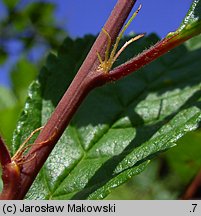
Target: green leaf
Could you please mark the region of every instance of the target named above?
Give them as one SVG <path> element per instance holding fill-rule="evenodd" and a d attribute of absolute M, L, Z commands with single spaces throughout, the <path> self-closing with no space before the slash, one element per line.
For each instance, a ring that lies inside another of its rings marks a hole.
<path fill-rule="evenodd" d="M 8 8 L 8 9 L 12 10 L 17 4 L 19 1 L 20 0 L 3 0 L 3 2 Z"/>
<path fill-rule="evenodd" d="M 194 0 L 188 12 L 180 26 L 177 31 L 172 33 L 168 34 L 168 37 L 171 36 L 176 33 L 177 37 L 182 39 L 183 38 L 188 37 L 186 38 L 191 37 L 197 35 L 201 33 L 201 0 Z"/>
<path fill-rule="evenodd" d="M 52 22 L 54 22 L 53 16 L 53 12 L 55 8 L 55 5 L 51 3 L 43 2 L 34 2 L 36 3 L 28 4 L 27 5 L 26 9 L 25 7 L 25 12 L 29 17 L 29 18 L 34 25 L 51 25 Z"/>
<path fill-rule="evenodd" d="M 8 89 L 1 86 L 0 87 L 0 110 L 5 109 L 9 107 L 11 107 L 15 105 L 16 101 L 16 99 L 12 92 Z"/>
<path fill-rule="evenodd" d="M 183 137 L 178 142 L 178 146 L 170 151 L 168 152 L 167 157 L 168 161 L 173 172 L 175 172 L 179 178 L 180 186 L 182 185 L 185 186 L 189 184 L 189 183 L 195 176 L 199 171 L 201 166 L 201 159 L 200 155 L 201 149 L 200 141 L 201 137 L 201 133 L 199 129 L 188 134 Z M 182 154 L 179 153 L 182 152 Z"/>
<path fill-rule="evenodd" d="M 15 130 L 17 122 L 19 118 L 19 114 L 21 110 L 21 105 L 20 107 L 17 103 L 15 106 L 7 108 L 8 109 L 0 109 L 0 117 L 1 115 L 0 122 L 0 133 L 4 139 L 7 145 L 10 150 L 11 140 L 12 142 L 13 131 Z"/>
<path fill-rule="evenodd" d="M 10 146 L 13 134 L 13 132 L 16 126 L 17 121 L 19 118 L 19 114 L 24 105 L 27 95 L 27 89 L 30 84 L 35 78 L 37 74 L 37 70 L 36 67 L 25 59 L 20 59 L 18 63 L 15 67 L 11 72 L 12 88 L 12 90 L 1 87 L 0 88 L 0 132 L 3 137 L 4 138 L 6 143 Z"/>
<path fill-rule="evenodd" d="M 201 49 L 189 50 L 183 45 L 160 58 L 146 67 L 117 82 L 99 88 L 90 93 L 79 109 L 49 157 L 27 195 L 27 199 L 104 199 L 113 189 L 144 170 L 151 158 L 174 146 L 176 141 L 189 131 L 193 130 L 197 127 L 201 117 L 200 105 L 201 87 L 200 61 Z M 46 65 L 42 70 L 38 80 L 31 85 L 28 98 L 13 138 L 13 153 L 27 136 L 37 127 L 44 125 L 73 78 L 94 39 L 93 37 L 88 36 L 82 39 L 72 40 L 67 37 L 56 56 L 52 54 L 48 57 Z M 151 43 L 155 43 L 158 39 L 155 35 L 151 35 L 128 48 L 127 52 L 123 53 L 118 62 L 119 64 L 134 55 L 133 50 L 138 52 L 146 47 Z"/>
<path fill-rule="evenodd" d="M 115 189 L 107 198 L 111 200 L 123 200 L 127 199 L 131 200 L 142 199 L 148 200 L 152 199 L 156 200 L 160 199 L 180 199 L 189 184 L 195 177 L 199 173 L 201 165 L 201 159 L 200 155 L 201 149 L 200 141 L 201 137 L 201 133 L 200 128 L 199 130 L 193 131 L 187 134 L 177 141 L 177 146 L 162 154 L 151 162 L 144 172 L 133 178 L 123 185 Z"/>
<path fill-rule="evenodd" d="M 20 109 L 15 96 L 14 95 L 10 90 L 6 88 L 0 87 L 0 133 L 8 145 L 12 144 L 11 143 L 12 138 L 12 134 L 16 126 L 17 121 L 19 117 Z"/>
<path fill-rule="evenodd" d="M 200 26 L 201 22 L 201 1 L 199 0 L 194 0 L 189 11 L 188 12 L 181 25 L 179 30 L 186 29 L 186 30 L 190 28 L 196 27 L 201 28 Z"/>
<path fill-rule="evenodd" d="M 192 39 L 187 41 L 186 44 L 187 48 L 192 51 L 197 49 L 201 47 L 201 35 L 199 35 L 192 38 Z"/>
<path fill-rule="evenodd" d="M 173 174 L 169 170 L 167 166 L 169 165 L 165 159 L 165 158 L 160 156 L 159 158 L 151 161 L 151 162 L 144 172 L 140 173 L 137 177 L 131 179 L 127 182 L 121 186 L 115 189 L 107 198 L 109 200 L 168 200 L 177 199 L 178 196 L 180 191 L 179 190 L 179 185 L 180 186 L 177 180 Z M 175 149 L 174 147 L 170 150 Z M 163 169 L 165 169 L 164 171 L 163 173 Z"/>
<path fill-rule="evenodd" d="M 31 63 L 26 59 L 22 58 L 23 59 L 20 59 L 11 73 L 12 87 L 14 92 L 21 103 L 23 104 L 26 98 L 27 94 L 27 89 L 31 82 L 35 79 L 37 74 L 37 70 L 36 66 Z"/>
<path fill-rule="evenodd" d="M 7 53 L 3 47 L 0 47 L 0 64 L 2 64 L 6 61 L 8 56 L 7 57 Z"/>

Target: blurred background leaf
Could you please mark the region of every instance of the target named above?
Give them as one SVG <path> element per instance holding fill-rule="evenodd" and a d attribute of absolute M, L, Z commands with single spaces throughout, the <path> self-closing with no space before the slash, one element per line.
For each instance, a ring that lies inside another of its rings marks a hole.
<path fill-rule="evenodd" d="M 27 96 L 27 89 L 29 85 L 36 77 L 40 68 L 44 62 L 45 55 L 50 49 L 54 52 L 67 34 L 56 22 L 54 15 L 54 13 L 56 6 L 52 3 L 41 1 L 35 2 L 37 1 L 28 2 L 17 0 L 3 0 L 1 4 L 4 9 L 4 12 L 0 20 L 0 66 L 5 66 L 8 68 L 10 76 L 10 89 L 2 86 L 0 88 L 0 134 L 5 138 L 6 143 L 10 144 L 14 128 Z"/>

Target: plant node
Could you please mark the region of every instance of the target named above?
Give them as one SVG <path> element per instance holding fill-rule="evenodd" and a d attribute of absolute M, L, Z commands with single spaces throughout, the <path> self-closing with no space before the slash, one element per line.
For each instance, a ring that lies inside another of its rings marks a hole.
<path fill-rule="evenodd" d="M 44 128 L 42 127 L 38 127 L 40 128 L 35 129 L 29 136 L 22 144 L 12 158 L 14 160 L 18 158 L 22 158 L 21 157 L 26 150 L 31 146 L 31 144 L 26 146 L 26 145 L 28 142 L 33 136 L 35 134 L 42 129 Z"/>
<path fill-rule="evenodd" d="M 98 52 L 97 51 L 97 56 L 99 60 L 100 64 L 98 68 L 98 70 L 101 70 L 105 72 L 106 73 L 108 73 L 112 67 L 114 63 L 119 56 L 125 49 L 128 45 L 137 40 L 143 37 L 146 34 L 141 34 L 136 36 L 128 41 L 120 48 L 118 52 L 116 52 L 120 41 L 124 33 L 132 21 L 136 16 L 140 10 L 141 8 L 141 4 L 139 7 L 134 13 L 123 28 L 119 34 L 117 38 L 111 51 L 110 53 L 111 45 L 111 37 L 107 31 L 103 28 L 102 29 L 103 33 L 107 36 L 108 43 L 106 48 L 104 60 L 102 58 Z"/>
<path fill-rule="evenodd" d="M 43 129 L 43 125 L 42 127 L 40 127 L 34 130 L 29 136 L 22 144 L 12 158 L 12 162 L 16 163 L 19 166 L 24 165 L 22 164 L 27 163 L 34 159 L 36 156 L 36 154 L 35 154 L 28 160 L 26 160 L 27 156 L 28 155 L 24 156 L 24 152 L 33 145 L 31 144 L 27 145 L 28 142 L 33 136 L 35 134 L 42 129 Z M 41 145 L 45 142 L 40 142 L 42 143 L 38 143 Z"/>

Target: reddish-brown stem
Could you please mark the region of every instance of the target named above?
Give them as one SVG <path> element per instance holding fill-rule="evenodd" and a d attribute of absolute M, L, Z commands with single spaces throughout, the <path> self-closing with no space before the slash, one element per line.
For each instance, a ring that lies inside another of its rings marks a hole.
<path fill-rule="evenodd" d="M 111 71 L 110 72 L 107 77 L 105 77 L 106 80 L 104 81 L 108 82 L 117 80 L 131 73 L 148 64 L 156 59 L 169 51 L 175 47 L 181 44 L 185 41 L 189 39 L 190 38 L 182 38 L 182 39 L 178 37 L 178 34 L 176 34 L 169 38 L 166 38 L 160 41 L 153 46 L 149 48 L 150 49 L 144 51 L 135 57 L 123 64 L 115 68 Z"/>
<path fill-rule="evenodd" d="M 2 167 L 11 162 L 11 158 L 8 150 L 4 142 L 0 136 L 0 162 Z"/>
<path fill-rule="evenodd" d="M 186 200 L 191 199 L 196 199 L 195 195 L 199 188 L 201 189 L 201 170 L 195 177 L 191 183 L 188 187 L 184 194 L 183 193 L 182 199 Z"/>
<path fill-rule="evenodd" d="M 18 199 L 18 195 L 20 191 L 21 187 L 20 169 L 20 168 L 14 161 L 9 163 L 8 163 L 2 167 L 2 172 L 3 188 L 2 192 L 0 195 L 0 200 L 14 199 Z"/>
<path fill-rule="evenodd" d="M 20 184 L 20 173 L 19 168 L 15 163 L 11 162 L 11 158 L 8 150 L 6 146 L 1 137 L 0 138 L 0 161 L 2 168 L 2 178 L 4 186 L 3 189 L 2 193 L 0 195 L 0 199 L 8 199 L 12 196 L 14 200 L 16 198 L 18 193 L 20 189 L 20 187 L 18 187 Z"/>
<path fill-rule="evenodd" d="M 107 38 L 105 34 L 101 31 L 100 35 L 99 35 L 81 67 L 78 72 L 76 76 L 58 105 L 54 112 L 41 132 L 35 142 L 36 144 L 41 143 L 48 140 L 45 145 L 33 145 L 28 154 L 26 160 L 31 162 L 29 162 L 22 164 L 21 181 L 22 186 L 20 192 L 17 197 L 17 199 L 23 199 L 34 180 L 39 171 L 49 155 L 58 140 L 67 126 L 73 115 L 85 97 L 88 92 L 95 87 L 103 84 L 104 73 L 97 71 L 99 63 L 97 56 L 97 51 L 100 55 L 104 55 L 107 43 Z M 128 16 L 136 0 L 118 0 L 118 1 L 109 18 L 104 27 L 105 30 L 110 34 L 112 42 L 115 40 Z M 9 199 L 16 199 L 16 197 L 9 196 Z M 35 158 L 32 154 L 36 154 Z"/>

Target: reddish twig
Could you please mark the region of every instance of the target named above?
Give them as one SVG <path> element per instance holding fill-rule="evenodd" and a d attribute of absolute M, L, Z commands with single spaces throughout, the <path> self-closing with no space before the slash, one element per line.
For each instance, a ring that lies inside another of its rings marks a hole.
<path fill-rule="evenodd" d="M 115 81 L 119 79 L 132 73 L 142 67 L 148 64 L 164 54 L 183 43 L 185 41 L 189 39 L 189 37 L 181 38 L 177 36 L 180 34 L 174 34 L 172 37 L 164 39 L 155 44 L 155 45 L 144 51 L 135 57 L 123 64 L 115 68 L 111 71 L 110 72 L 106 78 L 105 82 L 114 81 Z"/>
<path fill-rule="evenodd" d="M 187 189 L 184 193 L 182 197 L 182 199 L 187 200 L 192 199 L 196 199 L 196 197 L 195 196 L 199 188 L 201 191 L 201 171 L 200 171 L 193 180 L 190 184 Z M 200 196 L 199 198 L 201 198 Z"/>
<path fill-rule="evenodd" d="M 13 162 L 12 163 L 11 157 L 7 148 L 1 137 L 0 138 L 0 161 L 2 168 L 2 174 L 3 186 L 3 190 L 1 194 L 0 195 L 0 199 L 10 199 L 11 196 L 14 200 L 16 198 L 18 193 L 19 193 L 20 187 L 19 188 L 20 182 L 20 172 L 17 165 Z"/>
<path fill-rule="evenodd" d="M 1 137 L 0 135 L 0 162 L 2 167 L 11 162 L 11 159 L 10 154 L 4 142 Z"/>

